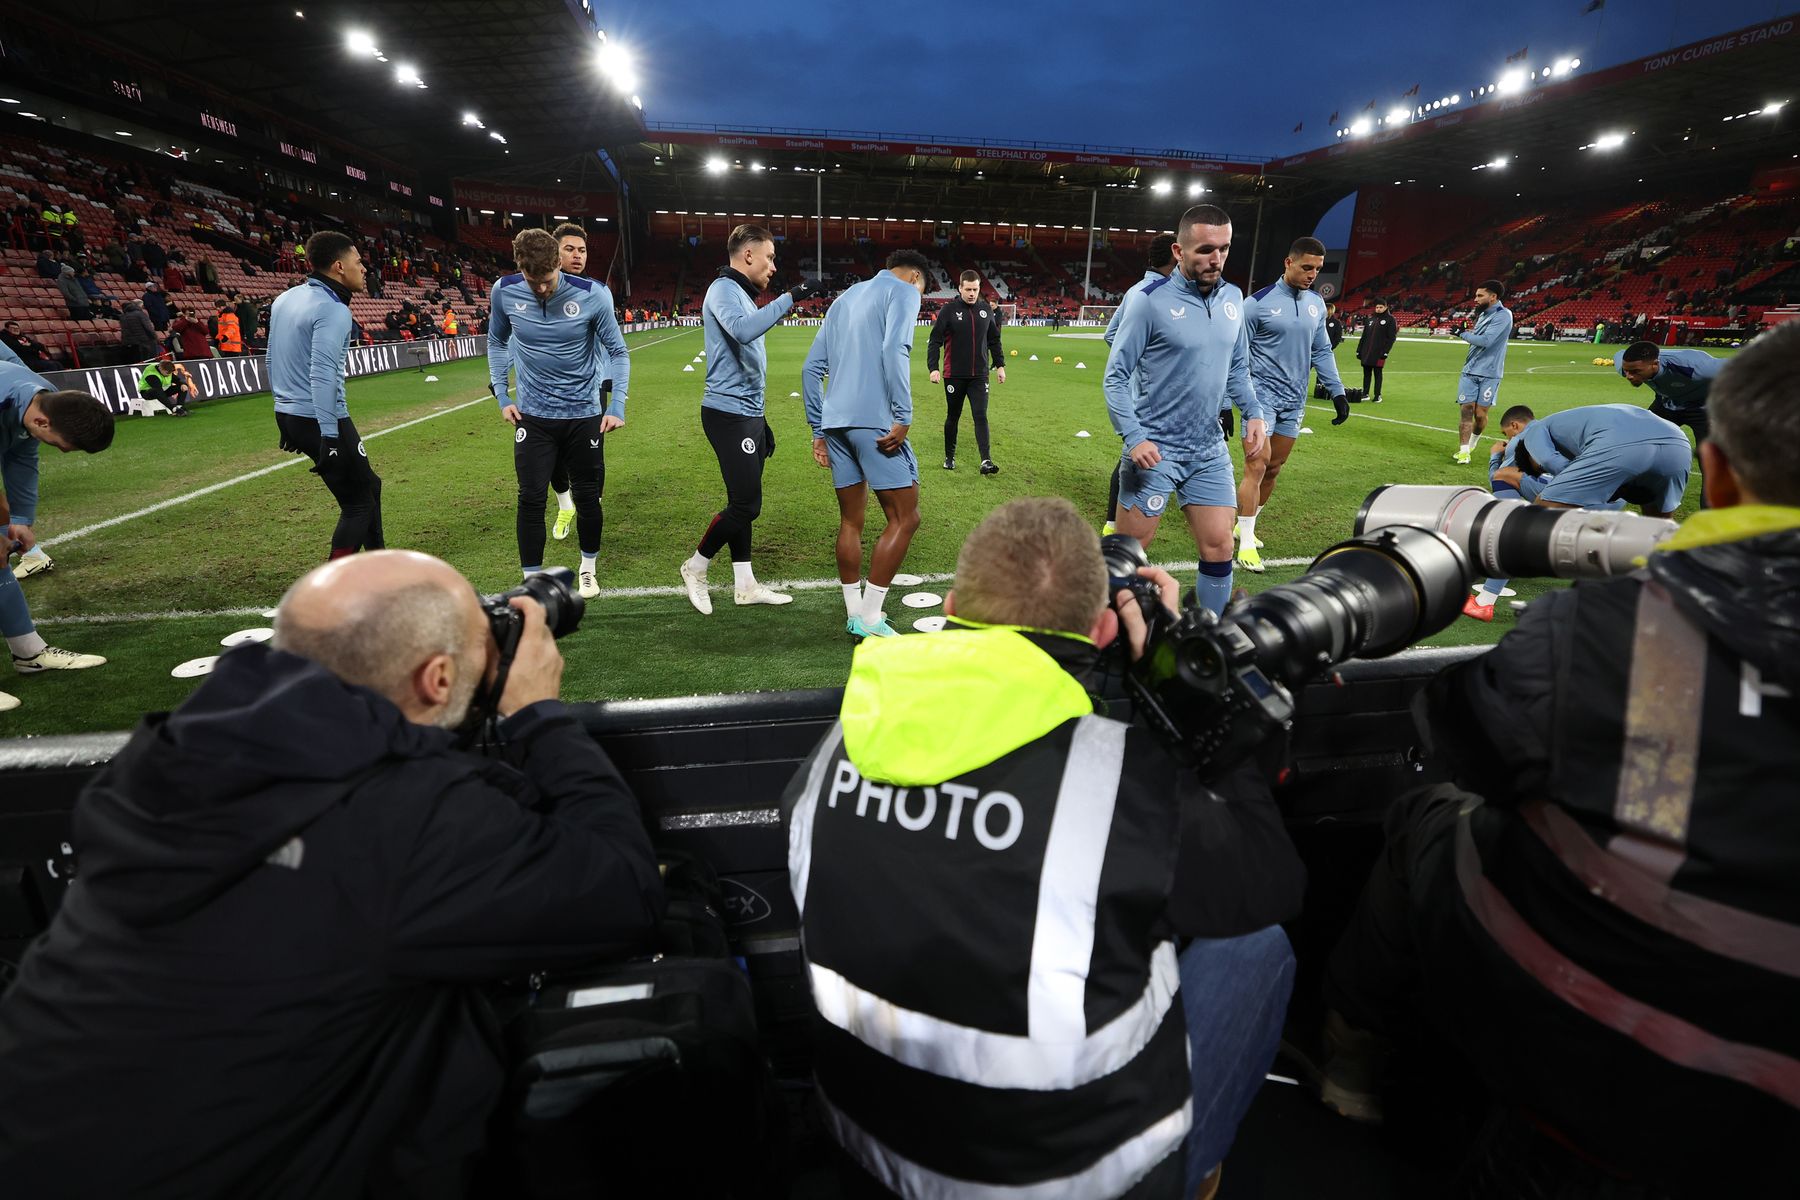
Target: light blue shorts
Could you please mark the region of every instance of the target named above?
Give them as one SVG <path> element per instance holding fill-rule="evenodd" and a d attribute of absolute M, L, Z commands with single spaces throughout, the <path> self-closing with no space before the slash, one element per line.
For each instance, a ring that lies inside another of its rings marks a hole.
<path fill-rule="evenodd" d="M 862 428 L 824 430 L 834 488 L 842 488 L 862 483 L 877 491 L 903 489 L 917 484 L 919 480 L 917 462 L 909 441 L 904 443 L 896 453 L 888 454 L 879 449 L 875 443 L 888 431 Z"/>
<path fill-rule="evenodd" d="M 1486 377 L 1464 374 L 1459 377 L 1457 401 L 1460 405 L 1477 405 L 1484 408 L 1492 407 L 1497 399 L 1501 379 L 1494 377 Z"/>
<path fill-rule="evenodd" d="M 1591 451 L 1580 455 L 1558 474 L 1540 494 L 1540 499 L 1583 508 L 1605 508 L 1617 499 L 1641 506 L 1653 512 L 1674 512 L 1685 494 L 1693 452 L 1685 438 L 1641 442 L 1610 450 Z"/>
<path fill-rule="evenodd" d="M 1207 461 L 1191 463 L 1165 457 L 1150 469 L 1139 468 L 1127 455 L 1121 461 L 1118 505 L 1121 510 L 1134 509 L 1150 517 L 1162 517 L 1169 494 L 1175 492 L 1181 505 L 1236 507 L 1236 486 L 1228 454 L 1220 454 Z"/>
<path fill-rule="evenodd" d="M 1287 407 L 1274 407 L 1268 422 L 1267 434 L 1295 438 L 1299 436 L 1305 413 L 1304 402 Z"/>

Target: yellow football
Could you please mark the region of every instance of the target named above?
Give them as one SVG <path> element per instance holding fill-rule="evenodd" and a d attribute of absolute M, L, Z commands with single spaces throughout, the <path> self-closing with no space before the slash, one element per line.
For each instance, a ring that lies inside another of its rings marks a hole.
<path fill-rule="evenodd" d="M 1055 356 L 1052 361 L 1057 364 L 1059 364 L 1063 361 L 1061 356 Z"/>

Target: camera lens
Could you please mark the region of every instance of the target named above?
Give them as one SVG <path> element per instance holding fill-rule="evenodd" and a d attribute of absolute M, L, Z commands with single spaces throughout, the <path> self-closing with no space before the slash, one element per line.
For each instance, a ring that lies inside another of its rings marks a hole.
<path fill-rule="evenodd" d="M 576 630 L 585 612 L 585 602 L 576 591 L 574 574 L 569 568 L 555 567 L 536 573 L 529 577 L 515 594 L 523 594 L 538 600 L 544 610 L 546 624 L 554 638 L 561 638 Z"/>

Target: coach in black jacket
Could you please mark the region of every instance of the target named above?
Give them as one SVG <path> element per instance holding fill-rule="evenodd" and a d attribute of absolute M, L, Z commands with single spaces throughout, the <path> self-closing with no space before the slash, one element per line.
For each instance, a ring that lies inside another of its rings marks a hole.
<path fill-rule="evenodd" d="M 507 975 L 629 951 L 649 940 L 664 901 L 637 803 L 606 756 L 556 700 L 563 663 L 535 602 L 519 600 L 527 626 L 501 705 L 511 765 L 457 752 L 451 733 L 488 665 L 492 642 L 472 589 L 447 563 L 411 552 L 375 552 L 320 567 L 291 589 L 276 620 L 275 648 L 248 644 L 223 656 L 208 681 L 175 713 L 151 715 L 78 801 L 73 824 L 81 874 L 0 1004 L 0 1179 L 8 1196 L 29 1197 L 344 1197 L 362 1195 L 454 1195 L 504 1080 L 494 1021 L 477 985 Z"/>
<path fill-rule="evenodd" d="M 1397 340 L 1398 326 L 1385 301 L 1374 302 L 1372 315 L 1367 318 L 1356 352 L 1359 361 L 1364 367 L 1363 390 L 1366 398 L 1379 403 L 1382 398 L 1382 377 L 1385 363 Z"/>
<path fill-rule="evenodd" d="M 998 473 L 991 457 L 987 416 L 989 356 L 1002 384 L 1006 379 L 999 316 L 980 295 L 980 275 L 968 269 L 960 276 L 958 296 L 948 301 L 940 310 L 928 340 L 927 364 L 932 383 L 942 383 L 946 390 L 947 414 L 944 429 L 946 470 L 953 470 L 959 423 L 965 396 L 972 410 L 982 475 Z M 940 348 L 947 348 L 947 370 L 939 370 Z"/>

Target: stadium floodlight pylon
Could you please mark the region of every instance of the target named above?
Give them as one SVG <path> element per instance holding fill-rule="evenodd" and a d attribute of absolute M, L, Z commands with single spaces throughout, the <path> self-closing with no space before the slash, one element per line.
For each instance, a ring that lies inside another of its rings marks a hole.
<path fill-rule="evenodd" d="M 1108 324 L 1119 306 L 1116 305 L 1083 305 L 1079 310 L 1073 325 L 1095 325 L 1103 327 Z"/>

